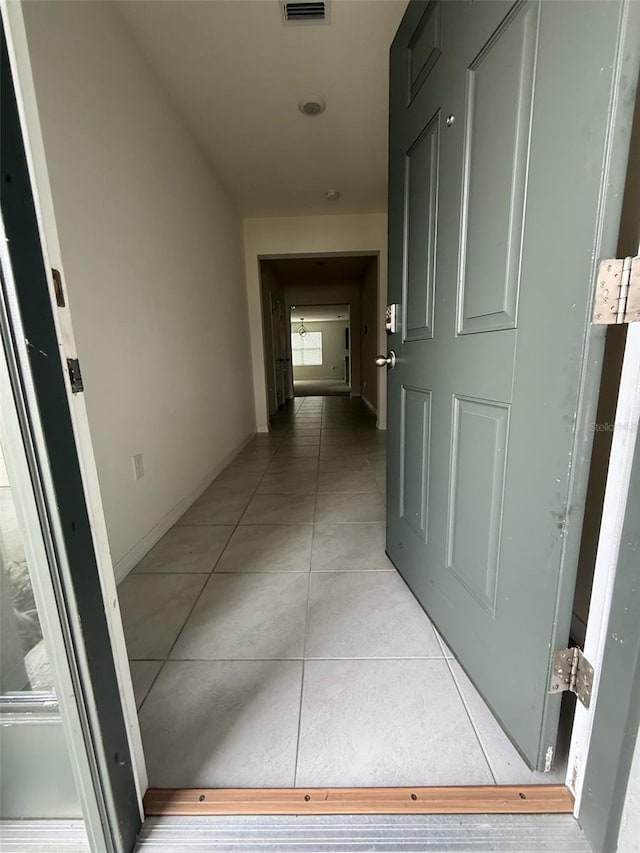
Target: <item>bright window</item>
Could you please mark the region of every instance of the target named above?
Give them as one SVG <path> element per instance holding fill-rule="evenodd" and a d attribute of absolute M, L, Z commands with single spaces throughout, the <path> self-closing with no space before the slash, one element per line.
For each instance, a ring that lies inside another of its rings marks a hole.
<path fill-rule="evenodd" d="M 305 336 L 301 336 L 296 332 L 292 332 L 291 336 L 292 348 L 292 357 L 294 366 L 305 366 L 322 365 L 323 361 L 322 344 L 322 332 L 318 331 L 316 332 L 307 332 Z"/>

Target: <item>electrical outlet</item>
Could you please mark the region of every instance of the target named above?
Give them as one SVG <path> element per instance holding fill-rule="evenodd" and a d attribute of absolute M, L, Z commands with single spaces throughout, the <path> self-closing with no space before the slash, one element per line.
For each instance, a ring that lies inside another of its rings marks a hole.
<path fill-rule="evenodd" d="M 137 453 L 132 457 L 133 471 L 135 480 L 140 480 L 144 475 L 144 469 L 143 458 L 141 453 Z"/>

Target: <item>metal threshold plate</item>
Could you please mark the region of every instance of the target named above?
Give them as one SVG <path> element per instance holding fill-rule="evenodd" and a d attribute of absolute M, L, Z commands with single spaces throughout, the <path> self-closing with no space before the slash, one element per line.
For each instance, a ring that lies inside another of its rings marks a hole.
<path fill-rule="evenodd" d="M 379 815 L 190 817 L 151 817 L 145 821 L 135 853 L 191 853 L 195 851 L 236 851 L 245 853 L 361 853 L 374 850 L 378 853 L 394 853 L 401 851 L 420 853 L 505 853 L 523 849 L 530 853 L 593 853 L 576 821 L 569 814 L 537 815 Z M 79 822 L 59 821 L 6 821 L 0 825 L 3 852 L 12 853 L 90 853 L 83 827 Z"/>

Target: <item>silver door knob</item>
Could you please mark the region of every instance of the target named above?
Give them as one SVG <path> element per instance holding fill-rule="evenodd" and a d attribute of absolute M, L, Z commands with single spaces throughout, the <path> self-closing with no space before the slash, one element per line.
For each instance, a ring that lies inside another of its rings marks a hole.
<path fill-rule="evenodd" d="M 396 360 L 396 354 L 391 350 L 387 356 L 383 355 L 379 355 L 375 360 L 377 366 L 382 368 L 383 367 L 387 367 L 391 369 L 395 366 Z"/>

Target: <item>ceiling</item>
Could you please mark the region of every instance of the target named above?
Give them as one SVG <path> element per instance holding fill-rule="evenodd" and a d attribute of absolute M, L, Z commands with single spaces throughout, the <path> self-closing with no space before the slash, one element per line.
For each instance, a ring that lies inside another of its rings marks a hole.
<path fill-rule="evenodd" d="M 312 257 L 283 259 L 268 259 L 262 261 L 282 286 L 311 286 L 360 282 L 371 263 L 377 262 L 377 256 Z"/>
<path fill-rule="evenodd" d="M 381 212 L 386 210 L 388 75 L 388 50 L 406 6 L 406 0 L 330 0 L 329 23 L 284 23 L 278 0 L 120 0 L 119 8 L 144 54 L 165 85 L 172 100 L 216 170 L 242 216 L 270 216 Z M 326 112 L 310 118 L 299 113 L 298 101 L 313 95 L 326 99 Z M 323 196 L 328 189 L 341 192 L 339 200 L 330 203 Z"/>
<path fill-rule="evenodd" d="M 291 321 L 294 323 L 300 323 L 304 317 L 304 323 L 317 322 L 341 321 L 348 325 L 349 319 L 349 305 L 308 305 L 306 306 L 296 305 L 295 308 L 291 307 Z"/>

